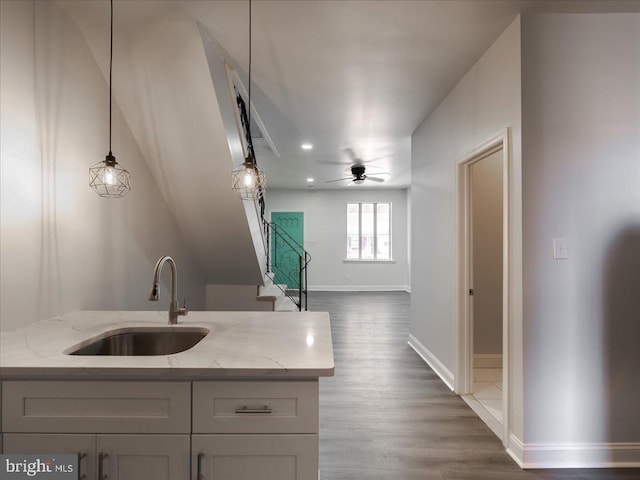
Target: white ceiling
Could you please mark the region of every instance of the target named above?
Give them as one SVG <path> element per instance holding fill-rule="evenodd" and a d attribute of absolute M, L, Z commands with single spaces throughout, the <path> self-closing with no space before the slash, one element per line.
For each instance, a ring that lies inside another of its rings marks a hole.
<path fill-rule="evenodd" d="M 280 155 L 276 157 L 258 148 L 258 162 L 268 174 L 268 185 L 272 188 L 308 188 L 306 177 L 313 177 L 315 188 L 357 188 L 341 182 L 326 184 L 325 181 L 346 176 L 352 162 L 343 149 L 349 148 L 366 163 L 368 173 L 389 172 L 388 181 L 364 186 L 400 188 L 410 186 L 410 137 L 417 127 L 520 12 L 591 12 L 640 11 L 640 0 L 559 1 L 547 0 L 446 0 L 402 1 L 261 0 L 253 2 L 252 101 Z M 226 51 L 245 83 L 248 66 L 248 2 L 240 0 L 115 0 L 115 25 L 134 25 L 198 20 Z M 103 29 L 109 18 L 109 1 L 61 0 L 57 2 L 86 30 L 94 26 Z M 313 143 L 313 151 L 303 151 L 300 145 L 305 142 Z"/>

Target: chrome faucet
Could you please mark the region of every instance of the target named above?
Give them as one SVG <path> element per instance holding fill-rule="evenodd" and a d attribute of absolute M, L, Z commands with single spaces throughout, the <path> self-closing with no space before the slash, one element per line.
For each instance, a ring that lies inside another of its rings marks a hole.
<path fill-rule="evenodd" d="M 153 280 L 153 284 L 149 300 L 152 301 L 158 301 L 159 297 L 159 278 L 163 267 L 166 262 L 169 263 L 171 270 L 171 300 L 169 306 L 169 325 L 176 325 L 178 316 L 182 316 L 187 315 L 186 300 L 185 301 L 182 308 L 178 308 L 177 291 L 177 268 L 174 260 L 169 256 L 162 256 L 157 262 L 155 266 Z"/>

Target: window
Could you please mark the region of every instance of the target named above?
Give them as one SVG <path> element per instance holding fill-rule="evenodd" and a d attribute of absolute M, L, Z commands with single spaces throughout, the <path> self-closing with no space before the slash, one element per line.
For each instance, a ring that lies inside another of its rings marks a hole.
<path fill-rule="evenodd" d="M 391 203 L 347 203 L 347 260 L 391 260 Z"/>

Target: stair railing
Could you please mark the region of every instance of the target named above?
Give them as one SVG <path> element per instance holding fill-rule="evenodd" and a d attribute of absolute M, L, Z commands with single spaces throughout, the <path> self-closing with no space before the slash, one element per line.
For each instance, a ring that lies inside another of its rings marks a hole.
<path fill-rule="evenodd" d="M 263 225 L 267 242 L 267 272 L 274 273 L 274 284 L 297 306 L 299 311 L 308 310 L 308 292 L 307 288 L 308 268 L 311 256 L 284 228 L 275 223 L 270 223 L 263 219 Z M 271 248 L 272 243 L 274 248 Z"/>
<path fill-rule="evenodd" d="M 254 204 L 258 218 L 262 220 L 262 227 L 263 243 L 266 247 L 267 271 L 275 274 L 279 280 L 285 279 L 286 283 L 284 289 L 278 282 L 274 282 L 296 305 L 301 312 L 304 303 L 304 310 L 307 311 L 307 277 L 308 267 L 311 257 L 307 251 L 282 228 L 274 223 L 270 223 L 265 220 L 265 201 L 263 195 L 259 195 Z M 252 157 L 257 164 L 250 129 L 250 124 L 247 113 L 247 105 L 235 86 L 236 100 L 245 137 L 247 152 L 247 156 Z M 278 249 L 274 248 L 273 259 L 271 253 L 271 242 L 275 242 L 276 246 L 284 247 L 277 257 Z M 294 269 L 290 268 L 294 264 L 290 262 L 296 262 L 298 266 Z M 285 268 L 287 264 L 289 268 Z"/>

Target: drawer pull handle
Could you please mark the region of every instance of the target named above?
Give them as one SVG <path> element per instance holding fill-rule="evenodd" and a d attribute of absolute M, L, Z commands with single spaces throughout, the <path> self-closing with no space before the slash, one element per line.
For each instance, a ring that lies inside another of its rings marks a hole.
<path fill-rule="evenodd" d="M 79 452 L 81 451 L 77 452 L 78 462 L 79 480 L 86 480 L 86 474 L 81 473 L 82 461 L 87 455 L 87 453 L 85 452 Z"/>
<path fill-rule="evenodd" d="M 108 454 L 100 452 L 98 458 L 98 480 L 107 480 L 108 476 L 103 474 L 104 466 L 104 461 L 108 456 Z"/>
<path fill-rule="evenodd" d="M 196 480 L 201 480 L 205 477 L 202 473 L 202 461 L 204 457 L 204 453 L 198 453 L 197 456 L 197 471 Z"/>
<path fill-rule="evenodd" d="M 235 409 L 235 413 L 238 414 L 271 414 L 273 410 L 266 405 L 262 408 L 249 408 L 246 406 L 241 407 L 243 408 L 239 408 Z"/>

